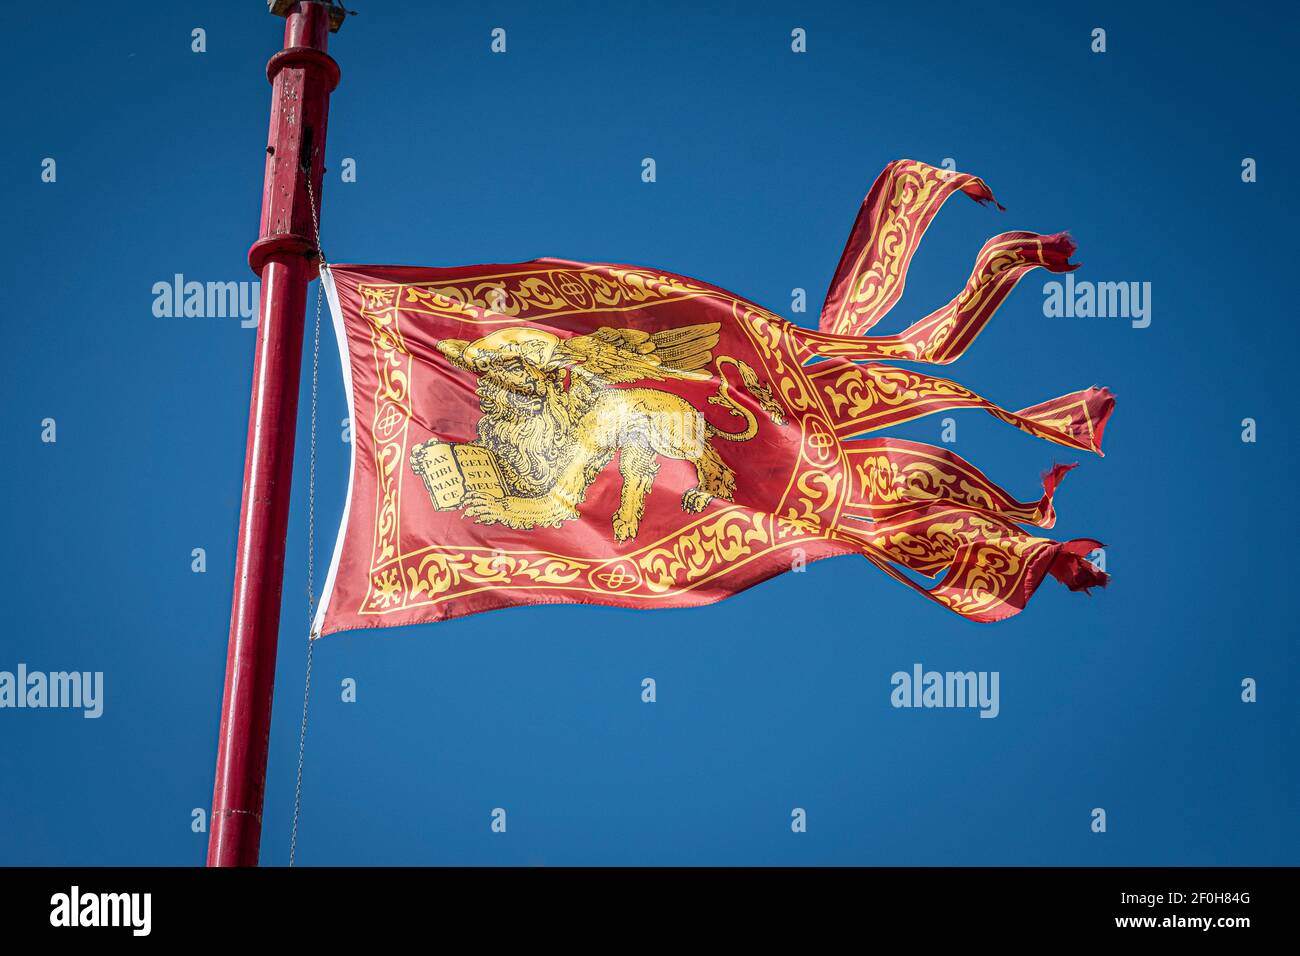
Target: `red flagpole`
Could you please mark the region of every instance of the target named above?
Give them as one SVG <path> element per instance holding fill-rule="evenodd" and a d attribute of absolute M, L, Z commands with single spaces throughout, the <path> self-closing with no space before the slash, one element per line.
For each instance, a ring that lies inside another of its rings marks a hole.
<path fill-rule="evenodd" d="M 273 88 L 259 240 L 250 249 L 248 262 L 261 279 L 261 298 L 254 366 L 231 620 L 207 862 L 209 866 L 257 865 L 258 860 L 279 623 L 307 289 L 316 272 L 314 229 L 307 185 L 310 174 L 313 196 L 320 197 L 329 95 L 339 81 L 339 67 L 327 53 L 329 33 L 337 31 L 346 12 L 328 0 L 269 0 L 270 12 L 286 17 L 284 47 L 268 61 L 267 73 Z"/>

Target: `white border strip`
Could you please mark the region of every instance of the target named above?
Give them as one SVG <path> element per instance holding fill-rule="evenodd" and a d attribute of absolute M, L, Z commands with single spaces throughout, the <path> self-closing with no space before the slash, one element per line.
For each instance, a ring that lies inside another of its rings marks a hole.
<path fill-rule="evenodd" d="M 320 279 L 328 301 L 341 362 L 341 368 L 349 419 L 352 423 L 353 439 L 350 443 L 350 454 L 348 488 L 337 538 L 326 580 L 312 627 L 312 638 L 319 637 L 333 592 L 347 530 L 352 500 L 356 465 L 356 426 L 352 376 L 348 340 L 333 278 L 328 266 L 322 263 Z"/>

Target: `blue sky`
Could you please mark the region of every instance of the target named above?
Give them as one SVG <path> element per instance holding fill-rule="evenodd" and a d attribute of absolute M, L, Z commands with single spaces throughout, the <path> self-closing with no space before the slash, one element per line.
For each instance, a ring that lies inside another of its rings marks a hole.
<path fill-rule="evenodd" d="M 1295 153 L 1290 4 L 1178 15 L 1126 5 L 653 4 L 357 4 L 361 10 L 332 41 L 344 77 L 331 105 L 322 234 L 331 259 L 435 266 L 548 257 L 647 264 L 712 282 L 811 325 L 864 191 L 889 159 L 953 160 L 990 183 L 1006 213 L 954 199 L 926 236 L 889 331 L 951 298 L 985 238 L 1004 230 L 1073 231 L 1081 280 L 1151 282 L 1153 322 L 1043 316 L 1043 273 L 1024 281 L 967 356 L 944 372 L 1011 409 L 1096 383 L 1118 394 L 1104 459 L 1086 458 L 1059 493 L 1057 536 L 1103 539 L 1113 586 L 1088 598 L 1047 582 L 1025 614 L 998 626 L 973 626 L 912 595 L 855 557 L 821 562 L 709 608 L 648 613 L 589 607 L 528 607 L 429 626 L 329 636 L 317 646 L 298 861 L 315 864 L 1295 864 L 1300 834 L 1292 675 L 1296 672 L 1287 483 L 1296 472 L 1291 399 L 1295 198 L 1285 170 Z M 256 238 L 269 96 L 263 67 L 282 31 L 259 2 L 102 7 L 83 2 L 9 10 L 0 40 L 6 337 L 3 359 L 6 498 L 0 669 L 103 671 L 105 714 L 0 709 L 0 864 L 200 864 L 207 844 L 190 817 L 211 800 L 254 338 L 235 318 L 156 318 L 151 287 L 179 273 L 199 281 L 249 281 L 246 248 Z M 265 864 L 287 861 L 306 633 L 306 416 L 301 418 L 262 848 Z M 959 414 L 956 450 L 1022 497 L 1036 496 L 1039 471 L 1075 456 L 973 412 Z M 346 487 L 345 400 L 327 321 L 321 368 L 317 567 L 323 572 Z M 920 662 L 928 669 L 1000 672 L 1000 715 L 890 707 L 890 675 Z M 892 433 L 937 443 L 934 417 Z M 809 313 L 790 314 L 794 287 L 808 289 Z M 507 54 L 489 53 L 492 28 L 507 30 Z M 1093 27 L 1107 29 L 1107 53 L 1089 52 Z M 807 30 L 808 53 L 790 52 L 792 28 Z M 1258 183 L 1241 182 L 1242 158 L 1258 160 Z M 1090 832 L 1092 808 L 1107 809 L 1107 833 Z M 489 831 L 494 807 L 508 810 L 507 833 Z M 642 678 L 657 680 L 658 702 L 641 703 Z M 1258 681 L 1258 703 L 1240 701 L 1244 677 Z M 807 810 L 807 833 L 790 831 L 794 807 Z M 342 158 L 356 160 L 357 182 L 340 182 Z M 207 53 L 190 52 L 193 28 L 206 30 Z M 190 571 L 195 547 L 207 549 L 207 573 Z M 657 160 L 657 183 L 639 178 L 645 156 Z M 57 421 L 57 443 L 41 442 L 42 419 Z M 57 160 L 57 182 L 41 182 L 44 158 Z M 340 701 L 343 679 L 357 681 L 356 703 Z M 1259 423 L 1256 443 L 1240 440 L 1246 417 Z"/>

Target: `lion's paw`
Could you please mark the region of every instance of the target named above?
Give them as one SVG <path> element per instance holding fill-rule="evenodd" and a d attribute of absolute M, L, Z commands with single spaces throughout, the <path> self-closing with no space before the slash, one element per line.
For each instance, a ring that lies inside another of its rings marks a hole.
<path fill-rule="evenodd" d="M 620 514 L 615 514 L 613 521 L 613 530 L 616 539 L 621 542 L 629 540 L 636 536 L 639 526 L 639 521 L 635 519 L 628 519 Z"/>
<path fill-rule="evenodd" d="M 467 497 L 463 506 L 463 514 L 481 524 L 499 524 L 521 530 L 527 530 L 533 527 L 533 522 L 521 513 L 517 506 L 518 499 L 506 497 L 495 497 L 483 495 L 472 495 Z"/>
<path fill-rule="evenodd" d="M 682 506 L 684 511 L 691 513 L 697 513 L 703 511 L 712 499 L 714 497 L 698 488 L 692 488 L 684 493 L 682 500 Z"/>
<path fill-rule="evenodd" d="M 530 530 L 536 527 L 560 527 L 564 522 L 578 517 L 576 510 L 555 503 L 547 499 L 533 499 L 514 497 L 493 497 L 476 494 L 467 497 L 462 507 L 463 514 L 482 524 L 499 524 L 518 530 Z"/>

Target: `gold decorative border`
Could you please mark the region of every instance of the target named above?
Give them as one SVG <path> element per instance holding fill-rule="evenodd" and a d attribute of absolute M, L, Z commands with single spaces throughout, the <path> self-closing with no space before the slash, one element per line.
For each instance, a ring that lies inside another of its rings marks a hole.
<path fill-rule="evenodd" d="M 842 514 L 849 492 L 846 455 L 832 428 L 833 418 L 802 366 L 789 360 L 800 351 L 790 325 L 778 316 L 727 293 L 665 273 L 642 269 L 559 266 L 510 271 L 451 282 L 360 284 L 361 315 L 369 327 L 372 354 L 378 376 L 370 427 L 378 489 L 369 583 L 357 615 L 378 616 L 436 604 L 488 590 L 543 588 L 601 597 L 615 595 L 651 602 L 675 598 L 783 549 L 819 542 L 836 543 L 831 531 Z M 400 511 L 415 366 L 401 333 L 403 313 L 432 315 L 485 326 L 648 308 L 694 298 L 712 298 L 729 305 L 740 330 L 753 345 L 763 373 L 800 430 L 801 449 L 775 513 L 767 514 L 720 502 L 673 533 L 624 555 L 601 558 L 536 550 L 510 551 L 479 546 L 434 545 L 403 553 L 400 541 Z"/>
<path fill-rule="evenodd" d="M 884 307 L 905 282 L 906 267 L 926 231 L 923 227 L 952 193 L 943 186 L 953 183 L 954 174 L 919 162 L 899 163 L 888 185 L 890 192 L 879 202 L 868 240 L 859 251 L 852 268 L 852 282 L 833 321 L 833 332 L 845 335 L 854 330 L 861 333 L 876 323 L 886 313 Z M 870 269 L 864 269 L 867 260 L 875 257 Z"/>

